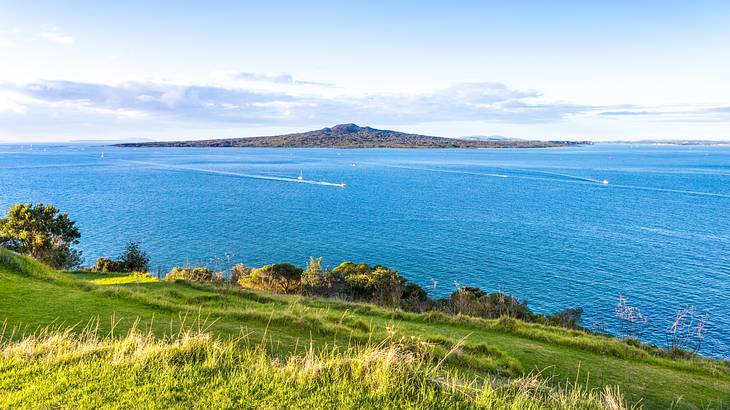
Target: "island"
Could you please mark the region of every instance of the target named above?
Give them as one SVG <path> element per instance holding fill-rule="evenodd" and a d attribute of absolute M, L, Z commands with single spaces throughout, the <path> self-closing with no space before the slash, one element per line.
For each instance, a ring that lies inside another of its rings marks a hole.
<path fill-rule="evenodd" d="M 217 139 L 157 142 L 134 142 L 113 144 L 118 147 L 252 147 L 289 148 L 539 148 L 573 146 L 590 145 L 591 141 L 547 141 L 506 139 L 492 140 L 448 138 L 407 133 L 389 130 L 382 130 L 369 127 L 361 127 L 351 123 L 343 124 L 312 131 L 284 135 Z"/>

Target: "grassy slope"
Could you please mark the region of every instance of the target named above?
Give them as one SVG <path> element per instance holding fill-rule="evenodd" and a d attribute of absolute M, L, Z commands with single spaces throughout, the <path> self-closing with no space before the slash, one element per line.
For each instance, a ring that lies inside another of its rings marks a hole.
<path fill-rule="evenodd" d="M 270 351 L 281 356 L 305 351 L 310 344 L 318 348 L 335 344 L 346 346 L 353 341 L 379 340 L 388 337 L 416 336 L 436 343 L 447 351 L 451 344 L 465 337 L 465 346 L 460 353 L 449 356 L 446 363 L 451 367 L 470 374 L 497 374 L 512 376 L 537 370 L 557 383 L 577 379 L 597 389 L 607 384 L 618 384 L 629 402 L 640 400 L 648 408 L 666 408 L 679 399 L 679 408 L 721 408 L 730 404 L 730 371 L 726 363 L 707 361 L 673 361 L 651 357 L 643 351 L 616 341 L 588 336 L 579 333 L 519 323 L 464 319 L 393 312 L 375 307 L 324 300 L 280 296 L 180 283 L 142 282 L 137 278 L 106 274 L 62 274 L 51 271 L 31 261 L 0 251 L 0 321 L 5 320 L 5 336 L 19 337 L 52 323 L 61 326 L 80 324 L 79 329 L 93 318 L 99 318 L 99 333 L 106 334 L 114 326 L 116 335 L 127 331 L 139 318 L 140 326 L 159 335 L 169 334 L 179 328 L 181 321 L 193 322 L 192 318 L 202 317 L 195 324 L 223 337 L 243 335 L 253 341 L 266 340 Z"/>

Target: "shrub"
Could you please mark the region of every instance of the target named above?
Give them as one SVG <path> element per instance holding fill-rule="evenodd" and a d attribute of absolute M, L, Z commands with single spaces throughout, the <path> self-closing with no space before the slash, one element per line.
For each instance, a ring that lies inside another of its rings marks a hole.
<path fill-rule="evenodd" d="M 138 243 L 134 242 L 129 242 L 126 248 L 119 258 L 119 262 L 126 272 L 133 272 L 137 271 L 142 272 L 147 272 L 149 269 L 149 258 L 147 253 L 141 249 Z"/>
<path fill-rule="evenodd" d="M 231 269 L 231 271 L 228 279 L 230 284 L 238 285 L 241 278 L 247 277 L 251 273 L 251 269 L 244 264 L 240 263 L 235 265 Z"/>
<path fill-rule="evenodd" d="M 459 314 L 487 318 L 498 318 L 504 316 L 530 321 L 534 319 L 534 315 L 528 307 L 526 302 L 520 302 L 514 296 L 507 295 L 502 292 L 486 293 L 479 288 L 463 287 L 452 293 L 446 305 L 449 312 L 453 314 Z"/>
<path fill-rule="evenodd" d="M 432 303 L 428 296 L 427 292 L 423 288 L 416 284 L 408 281 L 402 289 L 401 300 L 401 307 L 406 310 L 417 312 L 424 312 L 432 307 Z"/>
<path fill-rule="evenodd" d="M 193 282 L 200 282 L 211 281 L 213 277 L 213 271 L 206 267 L 196 267 L 186 268 L 174 267 L 167 275 L 165 278 L 166 281 L 170 281 L 183 280 Z"/>
<path fill-rule="evenodd" d="M 314 289 L 322 286 L 324 279 L 323 277 L 324 273 L 321 265 L 322 257 L 318 258 L 310 257 L 309 261 L 306 267 L 301 276 L 301 283 L 304 289 Z"/>
<path fill-rule="evenodd" d="M 403 290 L 406 283 L 405 279 L 395 270 L 379 265 L 372 267 L 364 263 L 356 264 L 349 262 L 343 262 L 332 271 L 336 278 L 340 278 L 344 284 L 344 291 L 351 299 L 365 301 L 385 306 L 397 307 L 401 306 L 401 302 L 403 295 Z"/>
<path fill-rule="evenodd" d="M 285 263 L 281 264 L 266 265 L 260 268 L 252 270 L 250 274 L 240 279 L 239 283 L 244 287 L 259 289 L 269 290 L 282 293 L 296 293 L 301 287 L 300 281 L 303 270 L 291 264 Z"/>
<path fill-rule="evenodd" d="M 118 261 L 102 257 L 97 259 L 96 264 L 92 269 L 92 271 L 97 272 L 124 272 L 122 264 Z"/>
<path fill-rule="evenodd" d="M 578 307 L 574 308 L 568 308 L 546 316 L 540 315 L 536 316 L 535 320 L 540 323 L 545 324 L 563 327 L 569 329 L 581 328 L 580 323 L 583 312 L 582 307 Z"/>

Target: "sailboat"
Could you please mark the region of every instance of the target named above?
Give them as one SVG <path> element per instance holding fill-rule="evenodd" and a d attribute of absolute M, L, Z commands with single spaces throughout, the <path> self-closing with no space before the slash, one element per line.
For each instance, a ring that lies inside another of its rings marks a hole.
<path fill-rule="evenodd" d="M 302 181 L 304 180 L 303 175 L 302 169 L 301 171 L 300 169 L 300 173 L 298 177 L 297 176 L 297 180 Z"/>
<path fill-rule="evenodd" d="M 104 152 L 101 152 L 101 158 L 104 158 Z"/>

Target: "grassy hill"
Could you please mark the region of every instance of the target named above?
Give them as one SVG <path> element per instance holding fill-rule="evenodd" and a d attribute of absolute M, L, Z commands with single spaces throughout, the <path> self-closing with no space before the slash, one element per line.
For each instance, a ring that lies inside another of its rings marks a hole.
<path fill-rule="evenodd" d="M 728 408 L 730 404 L 730 364 L 710 359 L 670 359 L 653 355 L 650 351 L 618 340 L 507 319 L 493 320 L 449 316 L 437 313 L 416 314 L 330 300 L 254 292 L 214 284 L 166 283 L 141 275 L 57 272 L 29 258 L 0 250 L 0 407 L 206 407 L 211 401 L 218 407 L 281 408 L 297 407 L 432 408 L 620 408 L 619 399 L 648 408 Z"/>

